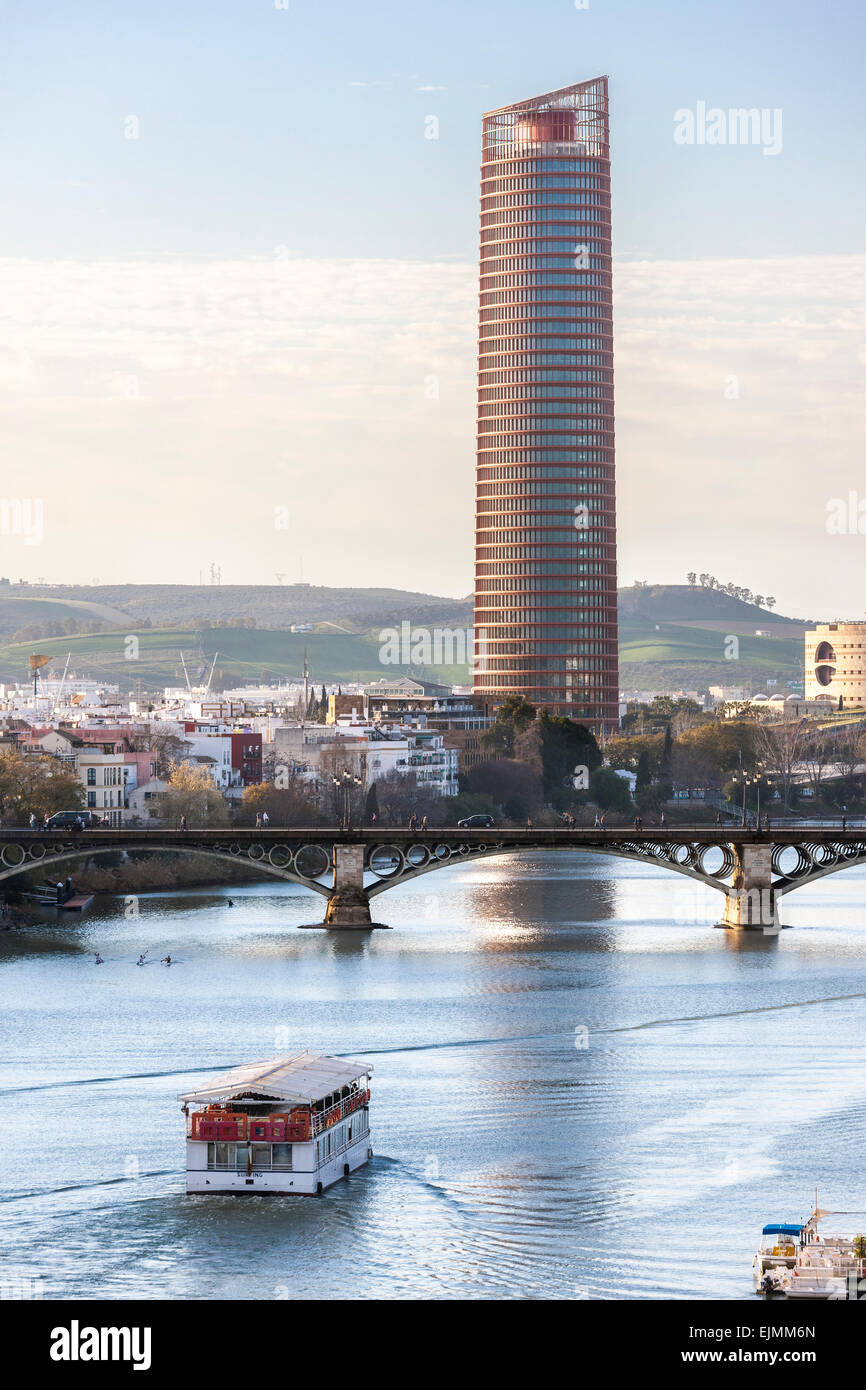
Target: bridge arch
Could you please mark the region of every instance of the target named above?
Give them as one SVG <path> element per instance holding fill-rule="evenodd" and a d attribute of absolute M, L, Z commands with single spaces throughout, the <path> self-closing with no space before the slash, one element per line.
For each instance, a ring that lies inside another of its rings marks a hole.
<path fill-rule="evenodd" d="M 476 862 L 505 854 L 511 855 L 538 851 L 538 845 L 484 843 L 477 846 L 469 842 L 452 844 L 438 842 L 434 833 L 427 844 L 421 841 L 412 844 L 406 851 L 384 840 L 369 850 L 365 859 L 365 870 L 375 877 L 364 886 L 369 899 L 422 875 L 460 863 Z M 728 891 L 735 861 L 734 853 L 728 844 L 694 846 L 635 839 L 617 839 L 615 843 L 569 844 L 561 847 L 585 854 L 599 854 L 657 865 L 724 892 Z M 372 865 L 373 857 L 386 850 L 394 850 L 402 861 L 391 874 L 377 874 Z M 718 871 L 707 870 L 703 862 L 712 849 L 719 849 L 723 858 Z M 412 862 L 411 853 L 418 848 L 426 851 L 426 858 L 419 862 Z"/>
<path fill-rule="evenodd" d="M 289 846 L 275 845 L 270 852 L 259 856 L 242 851 L 240 844 L 236 853 L 230 846 L 210 846 L 198 844 L 156 845 L 144 839 L 140 842 L 123 842 L 123 852 L 145 852 L 152 855 L 178 854 L 210 857 L 222 863 L 244 863 L 267 875 L 308 888 L 327 898 L 332 894 L 332 887 L 319 881 L 323 874 L 330 871 L 330 863 L 326 864 L 317 878 L 309 878 L 291 866 L 297 862 L 297 855 L 307 848 L 321 850 L 320 846 L 301 845 L 293 852 Z M 117 845 L 85 843 L 80 844 L 65 844 L 59 847 L 48 844 L 23 845 L 14 842 L 4 844 L 0 850 L 0 884 L 26 873 L 49 872 L 52 866 L 119 852 Z M 285 864 L 274 863 L 271 855 L 278 849 L 286 849 L 289 856 Z M 9 850 L 21 850 L 23 857 L 17 862 L 10 862 Z M 45 852 L 32 854 L 37 847 Z"/>

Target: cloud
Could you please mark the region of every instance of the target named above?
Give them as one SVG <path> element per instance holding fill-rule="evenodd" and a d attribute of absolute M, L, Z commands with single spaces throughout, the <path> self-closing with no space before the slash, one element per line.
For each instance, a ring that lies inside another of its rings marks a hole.
<path fill-rule="evenodd" d="M 7 444 L 6 496 L 31 496 L 35 477 L 50 503 L 44 554 L 10 552 L 15 538 L 2 538 L 0 571 L 84 578 L 94 568 L 87 549 L 97 547 L 103 579 L 194 579 L 200 567 L 217 558 L 227 581 L 264 581 L 276 568 L 290 573 L 302 552 L 306 576 L 322 583 L 392 584 L 460 595 L 471 585 L 475 389 L 476 269 L 458 262 L 293 259 L 277 253 L 271 258 L 0 262 L 4 325 L 0 339 L 0 407 Z M 809 616 L 861 604 L 863 538 L 826 536 L 826 501 L 856 488 L 866 498 L 864 379 L 866 355 L 866 256 L 616 264 L 615 325 L 621 577 L 679 580 L 687 569 L 707 570 L 779 597 L 779 605 Z M 273 533 L 273 507 L 290 504 L 295 530 Z"/>

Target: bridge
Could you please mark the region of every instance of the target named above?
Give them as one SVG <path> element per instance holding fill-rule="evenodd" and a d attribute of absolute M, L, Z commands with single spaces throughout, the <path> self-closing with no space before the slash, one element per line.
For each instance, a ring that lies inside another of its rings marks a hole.
<path fill-rule="evenodd" d="M 720 926 L 776 933 L 780 928 L 778 900 L 803 884 L 866 861 L 866 829 L 801 824 L 762 830 L 725 827 L 627 829 L 621 828 L 447 830 L 282 828 L 256 829 L 99 829 L 80 832 L 0 829 L 0 885 L 28 872 L 54 875 L 56 867 L 108 852 L 137 851 L 207 855 L 307 887 L 328 899 L 323 926 L 335 929 L 371 929 L 371 899 L 415 877 L 454 865 L 529 851 L 577 851 L 614 856 L 663 868 L 720 891 L 725 896 Z"/>

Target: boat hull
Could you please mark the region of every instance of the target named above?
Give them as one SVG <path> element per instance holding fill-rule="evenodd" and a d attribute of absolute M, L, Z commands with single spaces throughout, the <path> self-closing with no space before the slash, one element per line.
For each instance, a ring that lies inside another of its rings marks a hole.
<path fill-rule="evenodd" d="M 366 1164 L 372 1156 L 368 1133 L 331 1158 L 308 1170 L 295 1166 L 289 1171 L 252 1170 L 251 1172 L 231 1170 L 218 1171 L 195 1167 L 187 1167 L 187 1194 L 276 1195 L 317 1195 Z M 299 1150 L 308 1146 L 295 1146 Z"/>

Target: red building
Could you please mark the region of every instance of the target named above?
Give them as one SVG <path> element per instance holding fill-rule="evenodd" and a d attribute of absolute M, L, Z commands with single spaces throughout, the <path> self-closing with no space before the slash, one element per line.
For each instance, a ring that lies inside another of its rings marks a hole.
<path fill-rule="evenodd" d="M 231 760 L 233 769 L 241 773 L 241 785 L 246 786 L 259 784 L 262 780 L 262 736 L 260 732 L 232 732 L 229 736 L 231 740 Z"/>
<path fill-rule="evenodd" d="M 522 695 L 541 708 L 582 721 L 597 731 L 618 724 L 618 687 L 608 79 L 601 77 L 489 113 L 483 118 L 478 387 L 475 622 L 476 630 L 475 692 L 495 704 L 507 695 Z"/>

